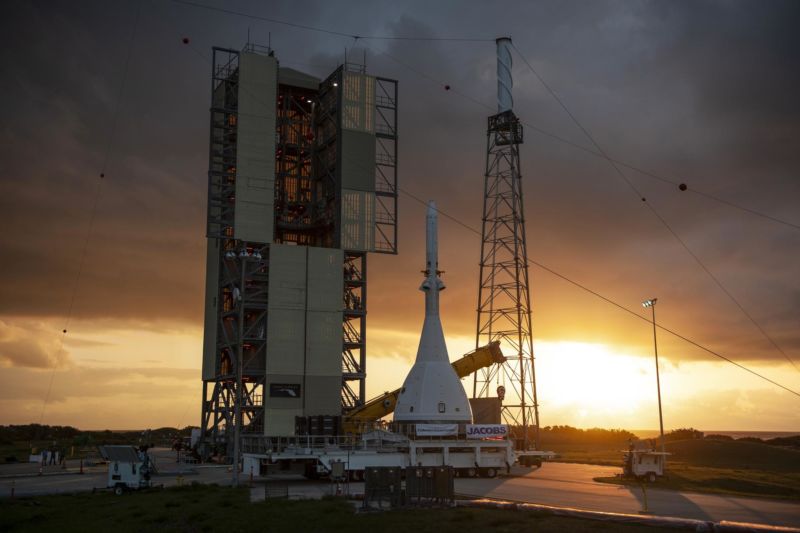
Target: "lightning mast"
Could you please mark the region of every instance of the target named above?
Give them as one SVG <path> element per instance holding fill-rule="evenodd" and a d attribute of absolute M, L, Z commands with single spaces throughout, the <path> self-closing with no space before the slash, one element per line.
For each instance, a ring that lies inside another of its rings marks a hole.
<path fill-rule="evenodd" d="M 503 403 L 501 411 L 503 422 L 512 426 L 512 433 L 520 449 L 539 448 L 539 422 L 532 338 L 529 278 L 519 152 L 519 146 L 523 141 L 523 127 L 513 111 L 510 37 L 497 38 L 498 113 L 488 118 L 487 147 L 477 316 L 476 347 L 498 340 L 505 345 L 504 352 L 508 354 L 506 362 L 483 369 L 474 375 L 473 398 L 490 397 L 494 392 Z M 530 427 L 534 430 L 531 444 Z"/>

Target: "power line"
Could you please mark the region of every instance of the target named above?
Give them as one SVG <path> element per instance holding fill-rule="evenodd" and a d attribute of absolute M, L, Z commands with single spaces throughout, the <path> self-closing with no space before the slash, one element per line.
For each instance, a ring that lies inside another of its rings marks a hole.
<path fill-rule="evenodd" d="M 570 110 L 564 102 L 539 74 L 512 42 L 513 47 L 531 71 L 574 123 L 589 140 L 598 152 L 612 165 L 619 177 L 623 179 L 637 196 L 650 210 L 653 214 L 681 245 L 685 250 L 722 291 L 740 310 L 745 316 L 786 360 L 800 373 L 800 369 L 795 363 L 744 307 L 732 293 L 692 250 L 651 203 L 647 202 L 644 196 L 619 167 L 607 154 L 595 139 Z"/>
<path fill-rule="evenodd" d="M 90 241 L 97 214 L 97 210 L 107 167 L 113 147 L 121 102 L 128 75 L 131 58 L 141 13 L 141 5 L 137 9 L 123 70 L 123 74 L 118 90 L 115 108 L 108 134 L 101 170 L 95 189 L 86 235 L 80 257 L 79 265 L 73 284 L 65 321 L 61 334 L 57 355 L 62 352 L 65 338 L 68 332 L 74 308 L 77 292 L 84 267 Z M 45 411 L 51 395 L 58 359 L 53 364 L 46 394 L 42 406 L 39 423 L 42 424 Z"/>
<path fill-rule="evenodd" d="M 656 324 L 659 329 L 676 337 L 708 353 L 731 364 L 796 396 L 800 397 L 800 392 L 791 389 L 705 346 L 669 328 Z M 650 320 L 625 306 L 598 292 L 581 283 L 570 278 L 547 266 L 542 263 L 529 258 L 528 263 L 541 269 L 557 277 L 623 311 L 651 325 Z M 436 207 L 438 213 L 479 236 L 482 232 Z M 427 202 L 415 195 L 401 188 L 397 188 L 400 192 L 423 205 L 427 205 Z"/>
<path fill-rule="evenodd" d="M 399 36 L 377 35 L 361 35 L 348 33 L 317 27 L 299 24 L 272 18 L 198 3 L 187 0 L 170 0 L 175 3 L 228 14 L 255 20 L 259 20 L 301 29 L 354 39 L 354 44 L 359 40 L 427 41 L 431 42 L 442 41 L 469 42 L 494 42 L 496 38 Z M 688 191 L 732 208 L 740 210 L 795 229 L 800 229 L 800 224 L 796 224 L 693 188 L 677 180 L 610 157 L 535 126 L 529 123 L 521 121 L 528 127 L 536 132 L 596 156 L 603 158 L 646 176 L 678 187 L 683 191 Z M 420 75 L 439 84 L 444 84 L 433 79 L 385 52 L 382 53 Z M 531 66 L 512 42 L 512 45 L 543 85 L 548 86 Z M 457 94 L 470 100 L 484 107 L 491 107 L 463 93 L 453 90 Z M 548 91 L 555 95 L 548 87 Z"/>
<path fill-rule="evenodd" d="M 687 191 L 727 206 L 791 228 L 800 230 L 800 224 L 796 224 L 733 202 L 688 186 L 683 182 L 612 157 L 601 151 L 588 147 L 546 130 L 524 120 L 519 119 L 525 126 L 539 134 L 576 149 L 634 171 L 649 178 L 673 185 L 681 190 Z M 414 73 L 479 106 L 492 111 L 493 107 L 469 95 L 458 90 L 454 87 L 423 72 L 385 51 L 377 51 L 370 49 L 373 53 L 383 55 Z M 520 56 L 533 71 L 524 56 L 520 52 Z M 515 50 L 519 53 L 518 49 L 514 46 Z M 554 92 L 550 92 L 557 98 Z M 544 81 L 539 78 L 545 86 Z"/>
<path fill-rule="evenodd" d="M 675 336 L 707 352 L 740 368 L 762 379 L 799 397 L 800 393 L 791 389 L 738 363 L 721 354 L 661 325 L 657 325 L 658 328 Z M 582 289 L 616 307 L 640 319 L 649 323 L 648 319 L 603 295 L 563 275 L 541 263 L 528 258 L 528 263 L 538 267 Z M 385 52 L 378 52 L 386 56 L 426 79 L 440 85 L 445 86 L 442 82 L 426 74 Z M 460 220 L 437 208 L 438 213 L 470 231 L 480 235 L 479 231 Z M 598 152 L 576 145 L 613 163 L 616 161 L 606 155 L 598 145 L 596 145 Z M 410 192 L 398 187 L 398 191 L 408 196 L 423 205 L 427 205 L 427 202 Z M 453 91 L 478 105 L 491 109 L 491 107 L 464 93 Z M 617 169 L 625 180 L 639 196 L 641 196 L 636 188 L 624 175 L 621 171 Z M 192 47 L 190 48 L 208 63 L 209 59 L 197 50 Z M 191 3 L 186 0 L 171 0 L 180 3 Z M 593 141 L 590 135 L 586 132 L 587 136 Z"/>
<path fill-rule="evenodd" d="M 369 40 L 421 41 L 444 41 L 467 42 L 495 42 L 494 38 L 437 37 L 412 36 L 367 35 L 362 35 L 342 32 L 334 30 L 312 26 L 300 24 L 224 8 L 217 7 L 185 0 L 171 0 L 175 3 L 194 7 L 241 17 L 245 18 L 273 23 L 310 31 L 354 39 Z"/>
<path fill-rule="evenodd" d="M 342 32 L 313 26 L 294 23 L 268 17 L 202 4 L 188 0 L 170 0 L 175 3 L 246 18 L 274 23 L 291 27 L 353 39 L 355 44 L 358 40 L 409 41 L 426 41 L 430 42 L 443 41 L 466 42 L 495 42 L 496 38 L 474 37 L 435 37 L 413 36 L 363 35 Z M 606 154 L 601 153 L 552 133 L 526 122 L 522 121 L 527 127 L 541 134 L 563 143 L 637 172 L 647 177 L 667 183 L 732 208 L 740 210 L 795 229 L 800 229 L 800 224 L 796 224 L 693 188 L 680 181 L 649 170 L 644 169 L 629 163 L 611 158 Z M 561 101 L 532 67 L 513 43 L 511 44 L 539 80 L 558 101 L 564 107 Z M 379 52 L 424 77 L 441 85 L 441 82 L 430 77 L 385 52 Z M 454 90 L 447 84 L 448 89 L 484 107 L 492 108 L 461 92 Z"/>

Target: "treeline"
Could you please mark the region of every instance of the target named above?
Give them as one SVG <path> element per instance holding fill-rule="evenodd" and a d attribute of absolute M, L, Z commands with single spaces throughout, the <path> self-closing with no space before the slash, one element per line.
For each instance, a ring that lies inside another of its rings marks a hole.
<path fill-rule="evenodd" d="M 788 447 L 800 449 L 800 435 L 797 435 L 785 437 L 779 437 L 768 439 L 763 439 L 755 437 L 743 437 L 736 439 L 728 435 L 710 434 L 704 437 L 708 440 L 732 441 L 761 443 L 776 446 Z"/>
<path fill-rule="evenodd" d="M 630 441 L 641 440 L 638 436 L 628 430 L 620 429 L 606 429 L 602 428 L 580 429 L 566 425 L 545 426 L 540 429 L 540 443 L 542 447 L 551 444 L 589 444 L 623 446 Z M 800 449 L 800 435 L 767 439 L 763 439 L 752 437 L 744 437 L 737 439 L 727 435 L 713 434 L 705 435 L 702 431 L 692 428 L 679 428 L 665 433 L 665 441 L 672 442 L 690 440 L 717 440 L 760 443 L 775 446 L 790 447 Z M 534 439 L 534 428 L 529 428 L 529 438 Z"/>
<path fill-rule="evenodd" d="M 548 444 L 595 444 L 622 445 L 630 440 L 638 440 L 637 436 L 629 431 L 621 429 L 606 429 L 600 428 L 580 429 L 565 425 L 548 426 L 540 428 L 540 438 L 542 447 Z"/>
<path fill-rule="evenodd" d="M 50 443 L 54 441 L 61 445 L 77 446 L 82 447 L 107 444 L 147 444 L 170 445 L 174 439 L 190 435 L 192 427 L 188 426 L 182 429 L 167 427 L 142 431 L 80 430 L 71 426 L 54 426 L 35 424 L 17 425 L 0 426 L 0 445 L 10 445 L 23 442 L 38 443 L 46 442 Z"/>

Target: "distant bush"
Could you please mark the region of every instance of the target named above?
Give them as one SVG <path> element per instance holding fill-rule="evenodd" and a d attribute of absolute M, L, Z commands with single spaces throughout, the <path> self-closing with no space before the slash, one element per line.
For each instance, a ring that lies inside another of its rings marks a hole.
<path fill-rule="evenodd" d="M 70 439 L 80 433 L 79 429 L 69 426 L 52 426 L 36 424 L 30 424 L 26 425 L 16 425 L 0 426 L 0 440 L 7 441 L 55 440 Z"/>
<path fill-rule="evenodd" d="M 540 428 L 540 437 L 542 445 L 551 444 L 598 444 L 621 445 L 625 444 L 630 440 L 639 440 L 636 435 L 626 430 L 618 429 L 604 429 L 600 428 L 580 429 L 569 426 L 548 426 Z"/>
<path fill-rule="evenodd" d="M 36 424 L 0 426 L 0 444 L 10 445 L 16 442 L 31 442 L 33 447 L 48 446 L 55 441 L 60 446 L 74 446 L 78 448 L 84 448 L 102 444 L 154 444 L 170 446 L 176 436 L 188 436 L 191 432 L 192 426 L 187 426 L 181 430 L 167 427 L 144 431 L 113 431 L 109 430 L 83 431 L 71 426 L 52 426 Z"/>
<path fill-rule="evenodd" d="M 800 449 L 800 435 L 796 435 L 792 436 L 784 437 L 779 437 L 771 439 L 766 440 L 765 443 L 771 445 L 775 446 L 779 446 L 790 447 Z"/>
<path fill-rule="evenodd" d="M 707 440 L 729 441 L 734 441 L 733 437 L 732 437 L 728 435 L 714 434 L 710 434 L 703 437 Z"/>
<path fill-rule="evenodd" d="M 666 442 L 684 440 L 703 439 L 704 433 L 700 431 L 693 428 L 681 428 L 666 433 L 664 437 Z"/>
<path fill-rule="evenodd" d="M 747 442 L 758 443 L 760 444 L 765 442 L 761 439 L 756 437 L 742 437 L 737 439 L 735 439 L 739 442 Z"/>

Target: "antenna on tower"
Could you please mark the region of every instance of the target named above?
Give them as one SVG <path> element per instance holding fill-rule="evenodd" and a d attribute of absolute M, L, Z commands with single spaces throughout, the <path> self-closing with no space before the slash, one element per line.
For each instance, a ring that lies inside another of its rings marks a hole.
<path fill-rule="evenodd" d="M 476 338 L 476 347 L 498 340 L 505 345 L 504 352 L 510 354 L 505 362 L 484 369 L 474 375 L 473 398 L 497 397 L 502 403 L 501 413 L 503 422 L 509 424 L 518 448 L 529 449 L 531 442 L 529 427 L 534 426 L 533 447 L 539 448 L 539 422 L 533 351 L 528 265 L 519 152 L 519 146 L 523 141 L 523 127 L 513 111 L 511 41 L 509 37 L 497 38 L 498 113 L 488 118 L 486 163 Z M 493 382 L 498 386 L 492 391 Z"/>
<path fill-rule="evenodd" d="M 513 86 L 512 73 L 512 61 L 511 50 L 512 42 L 510 37 L 503 37 L 496 39 L 497 49 L 497 87 L 498 113 L 512 110 L 513 106 L 513 101 L 512 90 Z"/>

